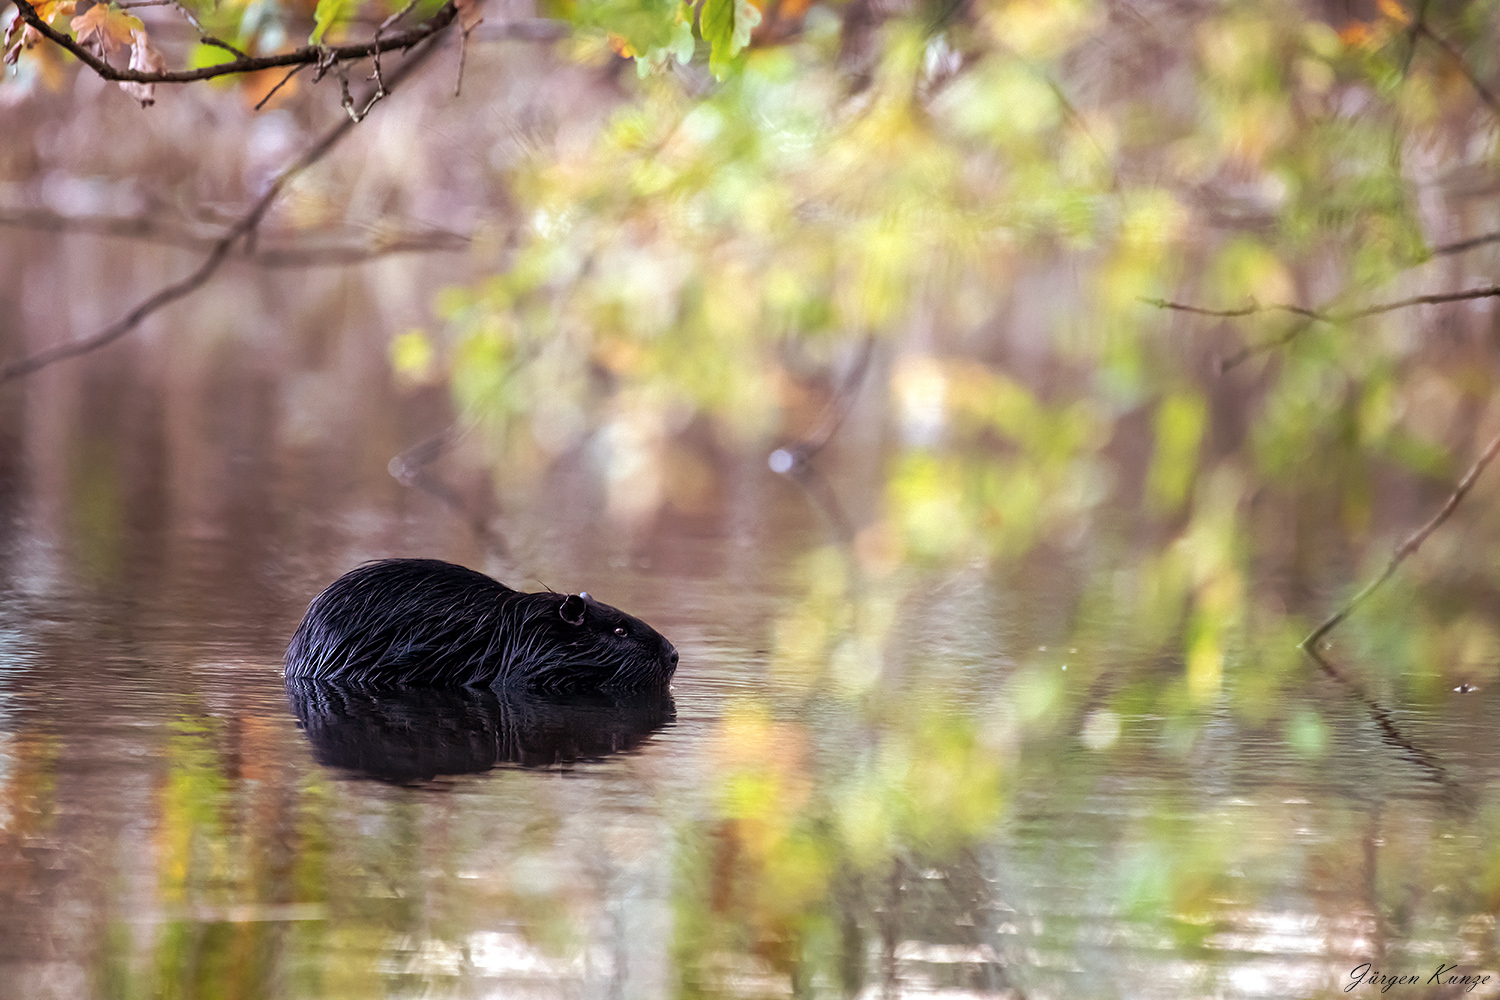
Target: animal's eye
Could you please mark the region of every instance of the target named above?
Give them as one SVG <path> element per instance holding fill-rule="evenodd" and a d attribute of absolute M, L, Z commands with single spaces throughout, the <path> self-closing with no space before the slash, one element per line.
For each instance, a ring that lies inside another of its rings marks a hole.
<path fill-rule="evenodd" d="M 617 636 L 626 636 L 626 629 L 622 626 L 614 628 L 614 631 Z"/>

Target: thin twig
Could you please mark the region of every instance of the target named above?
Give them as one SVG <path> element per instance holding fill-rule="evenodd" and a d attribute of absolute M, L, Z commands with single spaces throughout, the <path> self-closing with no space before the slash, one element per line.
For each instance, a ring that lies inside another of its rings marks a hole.
<path fill-rule="evenodd" d="M 1157 308 L 1216 318 L 1238 318 L 1273 311 L 1286 312 L 1315 320 L 1326 320 L 1324 314 L 1309 308 L 1286 304 L 1259 305 L 1255 303 L 1235 309 L 1214 309 L 1157 298 L 1142 298 L 1140 301 Z"/>
<path fill-rule="evenodd" d="M 154 312 L 202 287 L 212 277 L 227 258 L 236 243 L 243 239 L 249 245 L 267 211 L 288 183 L 327 154 L 352 128 L 354 123 L 346 118 L 330 129 L 308 149 L 279 173 L 259 199 L 213 246 L 198 267 L 186 277 L 153 293 L 123 317 L 94 335 L 55 346 L 0 367 L 0 383 L 29 375 L 51 364 L 99 349 L 127 334 Z M 392 76 L 393 83 L 416 69 L 437 47 L 437 37 L 406 59 Z"/>
<path fill-rule="evenodd" d="M 1163 309 L 1214 318 L 1230 319 L 1271 312 L 1282 312 L 1301 317 L 1304 321 L 1272 339 L 1248 346 L 1220 362 L 1220 372 L 1226 371 L 1253 356 L 1288 344 L 1316 323 L 1341 324 L 1420 305 L 1431 305 L 1500 297 L 1500 286 L 1488 286 L 1447 293 L 1431 293 L 1345 311 L 1329 311 L 1282 303 L 1265 305 L 1253 304 L 1234 309 L 1212 309 L 1185 303 L 1156 298 L 1141 298 L 1142 302 Z"/>
<path fill-rule="evenodd" d="M 307 67 L 305 63 L 291 68 L 280 81 L 268 91 L 254 107 L 253 111 L 258 111 L 298 73 Z"/>
<path fill-rule="evenodd" d="M 1472 488 L 1483 470 L 1500 451 L 1500 435 L 1497 435 L 1487 446 L 1459 483 L 1440 510 L 1423 526 L 1404 541 L 1379 575 L 1369 583 L 1341 608 L 1310 633 L 1301 643 L 1301 649 L 1312 651 L 1324 636 L 1343 621 L 1362 603 L 1392 576 L 1398 567 L 1440 526 L 1449 518 L 1457 506 Z"/>
<path fill-rule="evenodd" d="M 271 248 L 263 248 L 242 258 L 264 267 L 295 267 L 340 266 L 403 253 L 460 252 L 472 245 L 472 236 L 443 229 L 379 235 L 363 244 L 348 242 L 303 242 Z M 0 225 L 68 234 L 74 233 L 133 239 L 195 249 L 211 248 L 224 234 L 221 230 L 210 234 L 197 233 L 186 227 L 143 217 L 95 216 L 67 216 L 48 212 L 0 210 Z"/>
<path fill-rule="evenodd" d="M 1419 20 L 1413 27 L 1413 37 L 1425 37 L 1441 50 L 1468 81 L 1479 97 L 1496 115 L 1500 115 L 1500 100 L 1477 76 L 1468 64 L 1462 53 L 1448 40 L 1432 31 L 1425 22 Z"/>
<path fill-rule="evenodd" d="M 252 58 L 249 54 L 208 33 L 194 13 L 177 0 L 165 0 L 173 5 L 199 34 L 202 43 L 222 49 L 241 59 L 247 59 Z"/>
<path fill-rule="evenodd" d="M 405 450 L 392 458 L 388 464 L 388 473 L 405 487 L 417 489 L 437 499 L 463 520 L 481 543 L 494 555 L 514 566 L 516 562 L 507 540 L 451 486 L 444 479 L 430 471 L 428 467 L 446 453 L 473 429 L 473 425 L 462 428 L 456 423 L 440 433 Z"/>
<path fill-rule="evenodd" d="M 453 96 L 456 101 L 461 95 L 461 89 L 465 66 L 469 34 L 469 30 L 462 30 L 460 38 L 459 56 Z"/>
<path fill-rule="evenodd" d="M 1450 255 L 1460 253 L 1493 243 L 1500 242 L 1500 232 L 1492 232 L 1468 239 L 1438 246 L 1431 249 L 1430 254 L 1434 256 Z"/>
<path fill-rule="evenodd" d="M 405 17 L 417 4 L 421 0 L 411 0 L 404 7 L 393 13 L 383 21 L 380 24 L 376 29 L 376 39 L 379 39 L 380 34 Z"/>
<path fill-rule="evenodd" d="M 1247 345 L 1235 353 L 1220 360 L 1218 366 L 1219 374 L 1222 375 L 1255 356 L 1273 351 L 1288 344 L 1299 336 L 1312 324 L 1313 320 L 1304 318 L 1278 336 L 1255 344 Z"/>
<path fill-rule="evenodd" d="M 185 70 L 151 72 L 115 67 L 67 35 L 54 28 L 39 16 L 29 0 L 14 0 L 20 19 L 44 36 L 70 52 L 104 80 L 146 83 L 184 83 L 273 68 L 300 65 L 328 66 L 332 63 L 366 58 L 380 51 L 406 50 L 438 34 L 454 20 L 457 12 L 451 0 L 438 9 L 427 21 L 385 40 L 336 46 L 307 46 L 288 52 L 259 56 L 239 58 L 222 63 Z"/>
<path fill-rule="evenodd" d="M 1337 669 L 1313 648 L 1304 646 L 1306 652 L 1326 675 L 1346 687 L 1365 708 L 1380 730 L 1385 742 L 1396 749 L 1418 768 L 1431 776 L 1444 790 L 1449 801 L 1465 809 L 1472 808 L 1473 798 L 1469 790 L 1455 779 L 1437 755 L 1419 745 L 1404 733 L 1388 709 L 1369 695 L 1360 684 Z"/>
<path fill-rule="evenodd" d="M 873 354 L 875 339 L 872 334 L 865 338 L 850 372 L 825 408 L 819 425 L 798 442 L 776 449 L 769 458 L 770 468 L 778 473 L 794 475 L 804 468 L 816 454 L 824 448 L 837 432 L 848 415 L 862 385 Z"/>

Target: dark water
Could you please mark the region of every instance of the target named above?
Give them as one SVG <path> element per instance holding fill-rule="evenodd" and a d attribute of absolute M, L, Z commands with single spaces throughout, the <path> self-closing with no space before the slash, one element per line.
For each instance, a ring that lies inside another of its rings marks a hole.
<path fill-rule="evenodd" d="M 231 332 L 180 353 L 125 349 L 4 389 L 0 475 L 0 997 L 608 997 L 733 996 L 1279 997 L 1343 995 L 1355 969 L 1412 977 L 1391 995 L 1459 995 L 1428 980 L 1440 966 L 1492 978 L 1469 996 L 1496 995 L 1500 852 L 1492 692 L 1364 690 L 1297 659 L 1234 662 L 1221 701 L 1186 710 L 1158 690 L 1183 664 L 1127 649 L 1082 646 L 1072 566 L 1023 581 L 970 568 L 892 567 L 856 580 L 814 498 L 766 470 L 763 454 L 718 455 L 719 498 L 702 509 L 623 521 L 607 512 L 599 473 L 581 456 L 565 461 L 523 501 L 489 511 L 509 550 L 487 548 L 444 502 L 389 478 L 388 459 L 449 421 L 441 391 L 392 389 L 375 348 L 332 344 L 289 361 L 285 345 Z M 420 554 L 463 562 L 525 586 L 582 589 L 651 621 L 683 652 L 670 700 L 559 704 L 477 692 L 394 701 L 351 690 L 286 691 L 279 659 L 308 599 L 335 576 L 368 557 Z M 488 480 L 456 463 L 445 470 L 457 495 L 482 507 Z M 856 471 L 834 480 L 852 509 L 869 490 Z"/>

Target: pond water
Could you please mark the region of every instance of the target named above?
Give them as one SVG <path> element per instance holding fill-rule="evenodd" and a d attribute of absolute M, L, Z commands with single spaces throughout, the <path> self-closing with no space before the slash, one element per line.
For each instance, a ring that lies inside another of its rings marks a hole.
<path fill-rule="evenodd" d="M 1431 977 L 1489 976 L 1470 996 L 1499 994 L 1495 913 L 1500 904 L 1493 696 L 1489 688 L 1394 699 L 1300 658 L 1238 665 L 1226 690 L 1276 677 L 1277 694 L 1258 717 L 1219 702 L 1185 711 L 1143 693 L 1184 665 L 1117 644 L 1092 646 L 1074 560 L 1025 576 L 899 567 L 856 573 L 811 493 L 769 471 L 760 452 L 722 458 L 715 502 L 621 527 L 584 458 L 555 469 L 525 503 L 497 513 L 509 548 L 486 547 L 446 503 L 389 477 L 387 460 L 448 420 L 441 390 L 393 390 L 377 343 L 363 364 L 289 363 L 273 348 L 229 339 L 165 362 L 161 345 L 117 349 L 4 389 L 0 495 L 0 997 L 653 997 L 680 996 L 1289 997 L 1381 993 L 1387 975 L 1418 977 L 1391 995 L 1458 996 L 1468 987 Z M 683 654 L 670 697 L 566 702 L 480 692 L 399 698 L 341 689 L 286 690 L 280 656 L 310 597 L 361 560 L 388 555 L 440 556 L 493 572 L 519 587 L 587 590 L 652 622 Z M 831 492 L 858 508 L 864 486 L 832 457 Z M 456 494 L 486 496 L 485 481 L 457 472 Z"/>

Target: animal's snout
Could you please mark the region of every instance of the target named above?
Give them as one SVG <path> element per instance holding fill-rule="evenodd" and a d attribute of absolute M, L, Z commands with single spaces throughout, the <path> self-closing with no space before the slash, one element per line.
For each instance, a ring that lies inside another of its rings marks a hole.
<path fill-rule="evenodd" d="M 673 645 L 663 640 L 666 646 L 665 660 L 674 670 L 677 666 L 679 661 L 679 653 Z"/>

